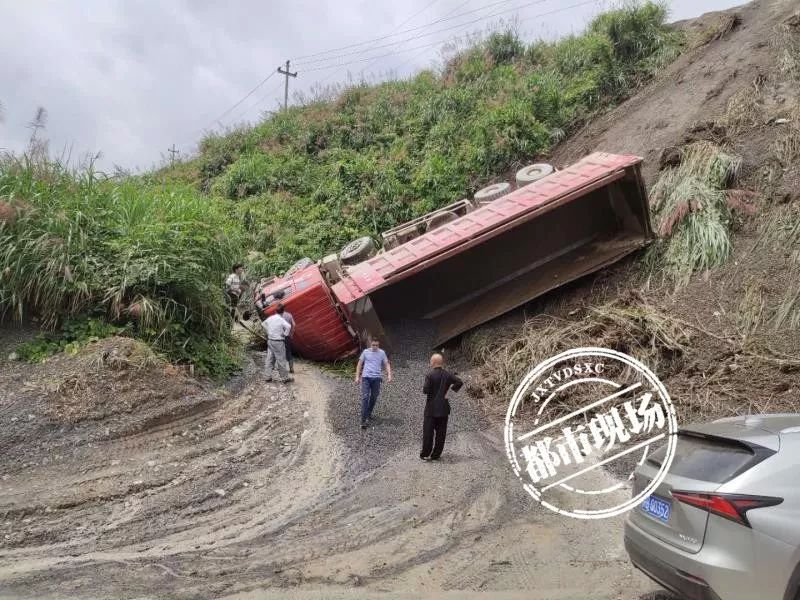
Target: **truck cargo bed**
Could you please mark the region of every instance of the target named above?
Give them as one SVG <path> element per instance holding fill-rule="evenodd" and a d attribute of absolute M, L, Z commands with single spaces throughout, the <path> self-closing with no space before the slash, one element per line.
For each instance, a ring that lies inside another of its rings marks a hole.
<path fill-rule="evenodd" d="M 597 270 L 646 245 L 653 238 L 646 196 L 639 170 L 640 158 L 597 153 L 540 181 L 520 189 L 446 225 L 350 269 L 349 276 L 334 288 L 334 294 L 347 305 L 368 294 L 377 316 L 429 319 L 435 321 L 437 345 L 566 283 Z"/>

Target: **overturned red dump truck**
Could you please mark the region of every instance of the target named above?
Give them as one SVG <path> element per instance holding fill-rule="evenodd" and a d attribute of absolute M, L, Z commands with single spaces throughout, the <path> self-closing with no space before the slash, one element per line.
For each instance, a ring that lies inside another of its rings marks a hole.
<path fill-rule="evenodd" d="M 293 315 L 297 324 L 292 343 L 299 354 L 313 360 L 335 360 L 355 354 L 370 337 L 386 337 L 381 320 L 422 319 L 433 321 L 436 346 L 564 284 L 605 267 L 653 240 L 646 190 L 640 172 L 641 157 L 594 153 L 563 170 L 545 173 L 530 183 L 512 191 L 509 184 L 496 184 L 476 194 L 476 201 L 461 201 L 384 234 L 384 249 L 354 265 L 341 264 L 361 252 L 370 256 L 371 240 L 356 240 L 340 253 L 315 262 L 305 259 L 280 277 L 265 281 L 256 290 L 256 302 L 262 318 L 273 312 L 279 300 Z"/>

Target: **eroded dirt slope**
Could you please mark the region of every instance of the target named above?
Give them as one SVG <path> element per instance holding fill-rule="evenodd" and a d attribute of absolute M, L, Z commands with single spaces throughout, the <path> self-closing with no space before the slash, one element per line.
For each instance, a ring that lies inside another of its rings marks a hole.
<path fill-rule="evenodd" d="M 790 0 L 757 0 L 731 10 L 707 14 L 697 19 L 681 24 L 694 46 L 685 52 L 654 81 L 618 107 L 590 123 L 582 130 L 558 146 L 553 154 L 553 160 L 558 164 L 568 164 L 596 150 L 625 154 L 635 154 L 645 158 L 644 173 L 649 184 L 653 182 L 661 166 L 660 158 L 663 151 L 696 139 L 714 138 L 715 133 L 703 127 L 724 113 L 731 98 L 742 89 L 762 85 L 771 77 L 771 90 L 782 105 L 792 100 L 796 91 L 777 70 L 776 29 L 798 11 L 797 3 Z M 764 159 L 763 155 L 753 156 L 753 160 Z M 748 145 L 757 146 L 751 138 Z"/>

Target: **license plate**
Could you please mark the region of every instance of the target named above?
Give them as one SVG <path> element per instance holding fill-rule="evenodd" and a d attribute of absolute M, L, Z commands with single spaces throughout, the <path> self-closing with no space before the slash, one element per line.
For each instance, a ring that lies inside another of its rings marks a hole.
<path fill-rule="evenodd" d="M 668 523 L 671 509 L 671 501 L 662 497 L 651 495 L 641 504 L 641 509 L 645 514 L 662 522 Z"/>

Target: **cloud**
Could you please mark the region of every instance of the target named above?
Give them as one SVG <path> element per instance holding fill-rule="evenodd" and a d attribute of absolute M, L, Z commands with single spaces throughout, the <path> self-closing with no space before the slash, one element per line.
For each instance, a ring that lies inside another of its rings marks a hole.
<path fill-rule="evenodd" d="M 72 147 L 74 156 L 102 151 L 101 167 L 110 169 L 113 164 L 145 170 L 158 162 L 174 142 L 186 154 L 217 118 L 285 60 L 359 42 L 478 9 L 470 15 L 375 43 L 380 45 L 454 25 L 531 2 L 512 1 L 500 3 L 481 0 L 410 0 L 404 3 L 381 0 L 342 0 L 336 3 L 306 0 L 284 3 L 235 0 L 226 4 L 210 0 L 174 0 L 170 2 L 140 2 L 125 0 L 63 0 L 46 3 L 0 2 L 0 18 L 5 33 L 0 39 L 0 98 L 5 108 L 5 121 L 0 124 L 0 148 L 24 150 L 30 132 L 25 128 L 39 105 L 47 108 L 49 115 L 47 133 L 54 151 Z M 438 56 L 438 45 L 412 51 L 423 44 L 445 40 L 461 31 L 454 30 L 367 53 L 368 44 L 307 59 L 298 78 L 289 82 L 292 90 L 306 91 L 319 81 L 333 82 L 392 71 L 402 77 L 431 64 Z M 553 36 L 578 31 L 604 1 L 527 22 L 520 28 L 526 37 Z M 283 95 L 282 79 L 276 75 L 223 120 L 226 125 L 239 120 L 257 118 L 261 110 L 275 108 Z M 684 18 L 733 5 L 731 0 L 673 0 L 673 17 Z M 518 11 L 521 19 L 565 6 L 558 0 L 545 0 Z M 390 53 L 394 55 L 335 68 L 340 63 Z M 464 27 L 464 32 L 480 29 L 484 23 Z M 309 71 L 319 66 L 332 66 L 325 70 Z"/>

